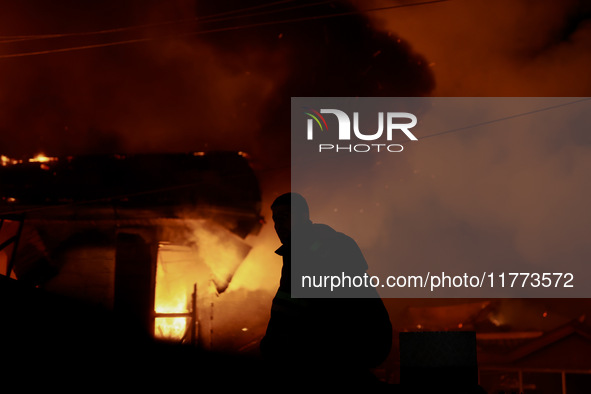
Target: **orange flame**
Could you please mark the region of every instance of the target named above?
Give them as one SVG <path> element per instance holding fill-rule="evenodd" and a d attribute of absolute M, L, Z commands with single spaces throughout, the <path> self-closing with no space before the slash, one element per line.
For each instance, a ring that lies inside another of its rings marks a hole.
<path fill-rule="evenodd" d="M 23 162 L 15 159 L 12 159 L 4 155 L 1 155 L 0 158 L 0 164 L 3 166 L 13 165 L 16 164 Z"/>
<path fill-rule="evenodd" d="M 58 158 L 52 157 L 48 157 L 46 156 L 42 153 L 39 154 L 33 158 L 31 158 L 30 157 L 29 162 L 35 162 L 44 163 L 58 161 Z"/>

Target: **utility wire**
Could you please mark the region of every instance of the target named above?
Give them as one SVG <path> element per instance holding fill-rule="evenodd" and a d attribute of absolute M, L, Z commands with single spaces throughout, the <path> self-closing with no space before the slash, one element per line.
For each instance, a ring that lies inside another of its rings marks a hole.
<path fill-rule="evenodd" d="M 259 9 L 272 7 L 276 5 L 284 4 L 292 2 L 297 0 L 285 0 L 272 3 L 223 12 L 200 17 L 187 18 L 183 19 L 131 26 L 122 27 L 95 31 L 67 33 L 44 34 L 36 35 L 18 35 L 0 36 L 0 43 L 9 43 L 34 40 L 50 39 L 57 38 L 74 37 L 98 35 L 115 33 L 128 31 L 176 24 L 188 22 L 204 22 L 211 23 L 259 15 L 263 13 L 242 14 L 245 12 Z M 320 3 L 301 5 L 296 8 L 315 6 L 321 4 L 331 3 L 336 0 L 324 1 Z M 266 11 L 265 13 L 269 13 L 282 12 L 291 8 L 283 8 L 285 9 Z M 229 17 L 226 15 L 235 15 Z"/>
<path fill-rule="evenodd" d="M 422 2 L 391 6 L 374 8 L 330 14 L 270 21 L 241 25 L 224 27 L 187 33 L 182 33 L 156 37 L 149 37 L 95 44 L 46 50 L 0 55 L 0 59 L 13 58 L 66 52 L 130 44 L 152 41 L 158 39 L 189 36 L 195 36 L 214 33 L 247 29 L 257 27 L 268 26 L 292 23 L 298 23 L 307 21 L 318 20 L 376 12 L 408 7 L 435 4 L 450 1 L 448 0 L 432 0 Z"/>
<path fill-rule="evenodd" d="M 461 131 L 467 130 L 504 121 L 523 117 L 538 113 L 544 112 L 555 109 L 563 107 L 572 105 L 583 102 L 590 101 L 591 97 L 587 97 L 576 100 L 568 102 L 545 107 L 529 111 L 498 118 L 491 120 L 460 127 L 430 134 L 419 138 L 421 140 L 440 136 Z M 410 142 L 406 139 L 405 141 L 397 142 L 399 144 Z"/>
<path fill-rule="evenodd" d="M 333 3 L 337 0 L 330 0 L 313 3 L 302 4 L 295 6 L 243 14 L 243 12 L 256 9 L 267 8 L 275 5 L 293 2 L 294 0 L 285 0 L 272 3 L 246 8 L 238 10 L 228 11 L 203 17 L 199 17 L 148 24 L 125 27 L 104 30 L 85 32 L 38 35 L 12 36 L 0 36 L 0 44 L 47 39 L 87 36 L 101 35 L 162 26 L 187 22 L 215 23 L 239 19 L 285 12 L 300 9 L 313 7 Z M 142 41 L 128 40 L 109 43 L 109 45 L 122 44 L 126 44 Z M 238 15 L 222 17 L 220 17 L 237 13 Z M 177 35 L 169 35 L 168 37 L 173 37 Z M 144 38 L 150 40 L 153 38 Z M 96 44 L 102 46 L 103 44 Z"/>

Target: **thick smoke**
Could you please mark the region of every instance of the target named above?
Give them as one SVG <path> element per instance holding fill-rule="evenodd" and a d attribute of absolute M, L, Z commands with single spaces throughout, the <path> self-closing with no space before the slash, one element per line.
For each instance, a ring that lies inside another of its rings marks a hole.
<path fill-rule="evenodd" d="M 446 254 L 456 259 L 527 261 L 535 266 L 535 262 L 584 261 L 591 254 L 584 236 L 589 232 L 589 219 L 585 205 L 591 190 L 586 174 L 589 170 L 590 141 L 579 128 L 571 126 L 577 120 L 564 118 L 564 130 L 541 134 L 526 121 L 510 125 L 512 134 L 469 130 L 423 141 L 402 159 L 398 158 L 376 168 L 373 178 L 373 193 L 359 193 L 370 197 L 365 206 L 333 203 L 334 207 L 353 213 L 365 208 L 366 214 L 375 213 L 375 225 L 361 236 L 368 245 L 388 237 L 399 240 L 401 260 L 438 258 Z M 591 57 L 587 49 L 591 44 L 590 8 L 588 3 L 579 1 L 554 2 L 508 1 L 495 2 L 458 0 L 421 7 L 400 8 L 393 11 L 370 14 L 375 27 L 410 41 L 417 50 L 425 53 L 437 82 L 432 96 L 590 96 L 591 80 L 587 71 L 591 66 Z M 380 203 L 380 197 L 387 196 L 395 211 L 385 214 L 375 205 Z M 393 1 L 354 2 L 360 8 L 398 4 Z"/>
<path fill-rule="evenodd" d="M 591 66 L 591 53 L 587 50 L 591 43 L 591 7 L 588 2 L 578 0 L 556 1 L 505 0 L 492 2 L 484 0 L 453 0 L 428 6 L 400 8 L 393 11 L 369 14 L 376 28 L 398 35 L 412 43 L 413 47 L 425 55 L 430 63 L 437 82 L 433 95 L 442 97 L 453 96 L 564 96 L 588 96 L 591 89 L 591 77 L 587 71 Z M 370 2 L 353 0 L 359 8 L 371 6 L 386 6 L 400 3 L 392 0 L 374 0 Z"/>
<path fill-rule="evenodd" d="M 1 17 L 3 36 L 91 31 L 134 25 L 152 24 L 175 19 L 187 22 L 96 36 L 81 36 L 0 44 L 3 55 L 148 37 L 168 37 L 140 43 L 43 55 L 0 59 L 0 99 L 2 103 L 0 145 L 2 153 L 11 156 L 31 156 L 41 151 L 50 155 L 101 153 L 176 152 L 225 149 L 247 151 L 255 161 L 266 167 L 286 167 L 289 163 L 289 98 L 293 96 L 384 95 L 425 95 L 432 89 L 433 79 L 422 58 L 384 33 L 375 32 L 364 17 L 357 15 L 254 27 L 215 33 L 192 33 L 286 20 L 353 11 L 349 5 L 340 3 L 215 22 L 207 21 L 208 16 L 260 5 L 264 2 L 228 2 L 222 5 L 188 1 L 165 2 L 109 1 L 97 3 L 62 1 L 37 7 L 40 1 L 28 0 L 6 8 Z M 262 8 L 245 12 L 251 14 L 275 9 Z M 203 22 L 189 21 L 197 15 Z"/>
<path fill-rule="evenodd" d="M 346 1 L 314 6 L 312 1 L 267 8 L 251 9 L 249 18 L 228 19 L 235 14 L 223 14 L 274 2 L 238 1 L 219 3 L 180 0 L 173 2 L 147 1 L 114 1 L 91 2 L 61 1 L 49 3 L 31 0 L 5 5 L 0 15 L 3 36 L 94 31 L 177 20 L 186 22 L 94 36 L 81 36 L 0 44 L 0 55 L 89 45 L 147 37 L 167 37 L 139 43 L 32 56 L 0 59 L 0 132 L 0 153 L 8 156 L 31 157 L 41 152 L 52 156 L 97 153 L 129 153 L 231 150 L 248 152 L 258 172 L 263 192 L 263 214 L 270 220 L 268 207 L 275 197 L 289 189 L 289 109 L 291 96 L 407 96 L 428 94 L 434 86 L 431 70 L 424 59 L 396 37 L 373 29 L 366 17 L 358 14 L 324 19 L 328 15 L 356 11 Z M 254 249 L 240 272 L 257 272 L 252 256 L 272 255 L 273 231 L 268 224 L 254 243 L 265 242 L 265 252 Z M 257 26 L 204 34 L 211 29 L 230 29 L 249 25 Z M 259 275 L 270 282 L 276 277 L 259 269 Z M 207 19 L 211 14 L 227 19 L 214 22 Z M 300 20 L 289 23 L 266 24 L 283 20 Z M 277 13 L 266 13 L 280 8 L 289 10 Z"/>

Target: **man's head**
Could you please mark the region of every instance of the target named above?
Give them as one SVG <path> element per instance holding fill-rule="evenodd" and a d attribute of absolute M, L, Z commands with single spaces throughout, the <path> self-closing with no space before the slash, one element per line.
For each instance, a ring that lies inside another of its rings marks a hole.
<path fill-rule="evenodd" d="M 304 197 L 297 193 L 287 193 L 278 197 L 271 206 L 273 216 L 273 220 L 275 225 L 275 229 L 280 240 L 284 244 L 289 244 L 291 237 L 291 230 L 293 229 L 297 230 L 311 224 L 308 205 Z"/>

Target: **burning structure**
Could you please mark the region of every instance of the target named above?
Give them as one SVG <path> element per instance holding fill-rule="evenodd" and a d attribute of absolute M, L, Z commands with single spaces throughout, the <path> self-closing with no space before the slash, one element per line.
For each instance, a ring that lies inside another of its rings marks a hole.
<path fill-rule="evenodd" d="M 262 225 L 260 192 L 258 182 L 245 154 L 233 152 L 198 153 L 188 154 L 107 155 L 54 158 L 42 156 L 26 160 L 14 160 L 3 156 L 0 168 L 0 262 L 8 289 L 14 282 L 77 301 L 113 314 L 140 335 L 184 341 L 200 341 L 203 345 L 212 346 L 212 328 L 198 324 L 199 320 L 210 321 L 211 298 L 225 291 L 238 267 L 251 248 L 244 240 L 249 234 L 257 234 Z"/>

